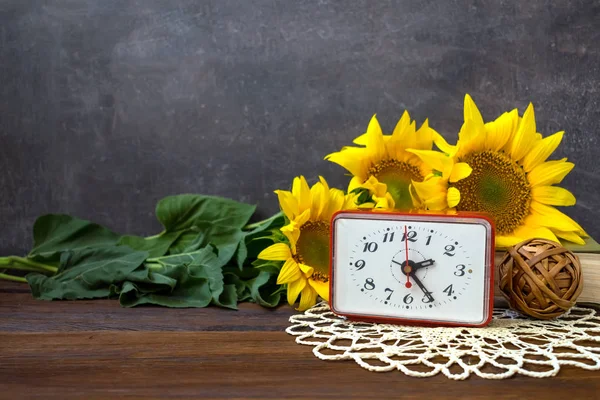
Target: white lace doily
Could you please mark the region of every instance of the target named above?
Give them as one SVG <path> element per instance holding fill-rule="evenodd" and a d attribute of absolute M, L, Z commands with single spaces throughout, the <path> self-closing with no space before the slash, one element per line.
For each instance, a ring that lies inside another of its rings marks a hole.
<path fill-rule="evenodd" d="M 503 379 L 519 374 L 540 378 L 554 376 L 559 372 L 561 366 L 568 365 L 590 370 L 600 370 L 600 318 L 593 309 L 579 306 L 573 308 L 566 314 L 554 320 L 544 321 L 528 319 L 510 310 L 494 310 L 493 321 L 486 328 L 434 328 L 353 322 L 337 316 L 330 311 L 327 303 L 320 303 L 305 312 L 290 317 L 291 326 L 286 329 L 287 333 L 296 336 L 296 343 L 313 346 L 313 354 L 323 360 L 353 360 L 367 370 L 380 372 L 398 370 L 412 377 L 429 377 L 441 373 L 451 379 L 462 380 L 473 374 L 486 379 Z"/>

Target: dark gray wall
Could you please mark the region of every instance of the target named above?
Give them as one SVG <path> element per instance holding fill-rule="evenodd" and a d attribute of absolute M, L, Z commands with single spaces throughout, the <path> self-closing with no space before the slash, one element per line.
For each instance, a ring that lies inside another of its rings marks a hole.
<path fill-rule="evenodd" d="M 342 188 L 348 182 L 341 169 L 322 160 L 324 155 L 341 147 L 363 131 L 374 112 L 389 132 L 406 107 L 419 122 L 429 116 L 432 126 L 453 140 L 461 124 L 463 94 L 470 92 L 488 119 L 517 106 L 522 112 L 530 100 L 535 104 L 539 131 L 546 135 L 562 129 L 568 132 L 556 157 L 567 156 L 578 164 L 563 184 L 578 195 L 578 206 L 566 210 L 594 235 L 600 237 L 600 184 L 597 152 L 600 115 L 600 7 L 598 1 L 327 1 L 323 0 L 255 1 L 62 0 L 50 1 L 2 0 L 0 10 L 0 253 L 24 252 L 30 244 L 30 228 L 36 216 L 49 212 L 66 212 L 103 223 L 120 232 L 150 234 L 159 231 L 152 212 L 156 201 L 166 195 L 184 192 L 208 193 L 256 203 L 264 217 L 278 208 L 272 190 L 287 187 L 294 175 L 323 176 Z"/>

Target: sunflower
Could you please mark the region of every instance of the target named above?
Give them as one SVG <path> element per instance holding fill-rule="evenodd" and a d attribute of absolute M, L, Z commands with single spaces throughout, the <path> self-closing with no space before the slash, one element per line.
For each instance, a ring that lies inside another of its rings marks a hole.
<path fill-rule="evenodd" d="M 584 244 L 582 237 L 588 237 L 582 227 L 569 217 L 553 207 L 575 205 L 576 199 L 568 190 L 557 186 L 575 165 L 565 159 L 546 161 L 562 141 L 564 132 L 559 132 L 544 138 L 537 132 L 533 105 L 530 104 L 521 118 L 516 109 L 505 113 L 492 122 L 485 123 L 472 98 L 467 93 L 464 106 L 464 121 L 456 146 L 451 146 L 438 134 L 433 135 L 435 143 L 446 155 L 445 165 L 467 164 L 472 170 L 466 178 L 453 182 L 451 178 L 444 184 L 416 183 L 415 187 L 421 196 L 445 196 L 448 200 L 447 207 L 456 207 L 457 211 L 488 212 L 496 222 L 496 247 L 509 247 L 529 238 L 538 237 L 556 241 L 560 238 L 579 244 Z M 414 151 L 418 156 L 436 171 L 443 157 L 439 153 Z"/>
<path fill-rule="evenodd" d="M 293 180 L 292 191 L 277 190 L 280 207 L 289 223 L 280 229 L 287 239 L 289 243 L 276 243 L 263 250 L 258 256 L 259 260 L 284 261 L 278 276 L 277 284 L 287 284 L 287 298 L 290 305 L 294 304 L 300 294 L 300 301 L 298 310 L 303 311 L 316 304 L 317 295 L 328 301 L 329 297 L 329 230 L 331 217 L 336 212 L 344 209 L 355 208 L 355 195 L 346 195 L 341 190 L 329 187 L 326 181 L 322 177 L 310 189 L 304 177 L 300 176 Z"/>
<path fill-rule="evenodd" d="M 377 119 L 374 115 L 368 126 L 366 133 L 355 139 L 354 143 L 362 147 L 345 147 L 340 151 L 328 155 L 324 158 L 343 167 L 353 175 L 348 188 L 349 193 L 359 189 L 367 189 L 372 196 L 373 206 L 384 208 L 413 209 L 416 204 L 409 187 L 412 181 L 418 182 L 423 181 L 424 177 L 431 173 L 431 169 L 417 156 L 405 149 L 428 150 L 432 148 L 435 131 L 429 127 L 427 119 L 417 131 L 415 122 L 411 120 L 409 114 L 405 111 L 391 135 L 384 135 Z"/>

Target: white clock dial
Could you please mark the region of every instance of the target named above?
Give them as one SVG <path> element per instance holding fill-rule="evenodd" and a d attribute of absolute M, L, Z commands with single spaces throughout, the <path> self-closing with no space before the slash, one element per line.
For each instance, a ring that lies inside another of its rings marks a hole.
<path fill-rule="evenodd" d="M 486 219 L 383 214 L 374 213 L 366 214 L 338 214 L 334 221 L 334 235 L 332 269 L 333 281 L 331 300 L 333 311 L 346 315 L 398 318 L 416 321 L 478 325 L 486 321 L 489 315 L 490 285 L 490 262 L 489 245 L 492 227 Z"/>

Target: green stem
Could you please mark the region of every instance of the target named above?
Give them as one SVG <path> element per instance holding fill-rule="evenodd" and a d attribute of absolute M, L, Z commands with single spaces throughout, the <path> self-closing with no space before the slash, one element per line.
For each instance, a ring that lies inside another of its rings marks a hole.
<path fill-rule="evenodd" d="M 251 230 L 256 228 L 264 224 L 272 221 L 282 215 L 282 212 L 280 212 L 266 219 L 250 224 L 247 225 L 243 228 L 246 230 Z"/>
<path fill-rule="evenodd" d="M 166 231 L 163 230 L 161 233 L 151 236 L 145 237 L 144 239 L 146 240 L 150 240 L 155 239 L 163 235 Z"/>
<path fill-rule="evenodd" d="M 10 265 L 3 266 L 4 268 L 14 270 L 30 271 L 35 272 L 48 272 L 45 270 L 41 270 L 35 267 L 33 267 L 26 265 L 8 264 Z"/>
<path fill-rule="evenodd" d="M 5 266 L 16 269 L 23 269 L 16 267 L 20 265 L 23 266 L 27 266 L 36 269 L 28 269 L 37 271 L 41 270 L 52 273 L 56 273 L 59 269 L 56 267 L 40 263 L 30 259 L 24 257 L 14 256 L 10 256 L 6 257 L 0 257 L 0 265 Z"/>
<path fill-rule="evenodd" d="M 154 270 L 158 270 L 163 268 L 163 265 L 159 263 L 153 262 L 147 262 L 143 265 L 149 269 Z M 152 260 L 150 259 L 146 260 L 148 261 Z"/>
<path fill-rule="evenodd" d="M 24 283 L 27 283 L 27 281 L 25 278 L 11 275 L 2 273 L 0 273 L 0 279 Z"/>

